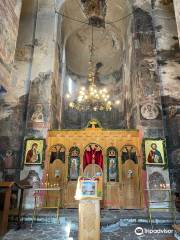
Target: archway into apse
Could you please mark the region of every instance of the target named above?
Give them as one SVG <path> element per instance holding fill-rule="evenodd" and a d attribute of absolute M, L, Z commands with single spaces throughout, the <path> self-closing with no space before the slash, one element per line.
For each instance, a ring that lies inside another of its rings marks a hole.
<path fill-rule="evenodd" d="M 105 28 L 94 28 L 95 60 L 97 73 L 97 85 L 100 87 L 106 87 L 109 91 L 112 98 L 121 99 L 121 104 L 110 112 L 95 112 L 91 111 L 85 112 L 80 112 L 69 108 L 67 101 L 65 97 L 66 93 L 70 92 L 74 99 L 76 97 L 76 93 L 80 86 L 87 86 L 88 82 L 87 79 L 89 55 L 89 46 L 91 43 L 91 27 L 87 23 L 87 19 L 76 0 L 66 0 L 61 6 L 59 12 L 64 14 L 66 16 L 70 16 L 71 19 L 59 16 L 60 19 L 58 28 L 60 31 L 59 38 L 59 43 L 62 43 L 60 49 L 61 73 L 60 71 L 61 81 L 61 106 L 60 129 L 80 129 L 86 126 L 87 122 L 91 119 L 94 118 L 99 120 L 104 128 L 119 129 L 123 129 L 127 128 L 127 116 L 128 112 L 126 100 L 128 98 L 127 95 L 131 96 L 130 79 L 128 71 L 130 70 L 130 62 L 131 48 L 130 48 L 132 40 L 131 25 L 132 17 L 130 16 L 121 21 L 111 23 L 115 20 L 125 16 L 132 12 L 130 5 L 127 0 L 114 0 L 112 5 L 110 0 L 107 3 L 107 11 L 106 22 L 108 23 Z M 71 20 L 73 19 L 81 20 L 81 22 Z"/>
<path fill-rule="evenodd" d="M 120 99 L 121 103 L 118 107 L 110 112 L 79 112 L 69 108 L 65 96 L 69 92 L 75 99 L 76 93 L 80 86 L 87 86 L 88 63 L 89 59 L 89 47 L 91 43 L 92 34 L 91 26 L 87 25 L 88 21 L 81 8 L 76 0 L 66 0 L 61 3 L 59 18 L 58 29 L 59 56 L 60 62 L 60 106 L 60 129 L 80 129 L 85 128 L 90 119 L 96 119 L 101 123 L 103 128 L 114 129 L 125 129 L 129 127 L 127 120 L 130 112 L 133 93 L 133 89 L 130 77 L 132 49 L 132 21 L 133 17 L 131 13 L 133 12 L 131 4 L 126 0 L 113 0 L 113 4 L 107 0 L 107 9 L 106 24 L 105 28 L 94 28 L 95 59 L 97 75 L 97 80 L 96 82 L 99 87 L 106 87 L 112 97 Z M 106 208 L 112 208 L 116 209 L 123 208 L 141 208 L 142 203 L 139 184 L 140 180 L 140 167 L 138 159 L 130 157 L 126 158 L 125 149 L 120 150 L 109 142 L 107 149 L 101 149 L 100 142 L 96 139 L 89 139 L 89 143 L 86 149 L 78 148 L 74 156 L 73 150 L 68 150 L 66 145 L 66 152 L 69 151 L 68 168 L 66 165 L 66 171 L 68 175 L 68 180 L 67 185 L 64 190 L 64 201 L 63 206 L 68 208 L 77 207 L 77 203 L 74 199 L 74 196 L 81 163 L 83 163 L 83 171 L 89 175 L 95 175 L 94 172 L 98 173 L 102 171 L 104 182 L 104 193 L 103 206 Z M 90 159 L 86 157 L 90 152 L 88 146 L 93 144 L 97 145 L 98 151 L 100 157 L 95 159 L 95 167 L 94 163 L 86 164 Z M 54 168 L 59 167 L 60 171 L 64 166 L 62 159 L 57 161 L 57 166 L 55 165 L 56 161 L 53 161 L 50 165 L 54 174 Z M 133 148 L 124 142 L 125 146 L 128 147 L 129 151 L 134 154 L 137 150 Z M 122 18 L 129 15 L 129 17 L 125 18 L 121 21 L 114 22 L 114 20 Z M 124 150 L 124 163 L 121 161 L 123 151 Z M 50 155 L 53 159 L 55 148 Z M 62 17 L 60 13 L 71 18 Z M 64 141 L 58 140 L 59 145 Z M 57 130 L 57 135 L 61 132 Z M 138 201 L 135 197 L 139 196 Z M 125 186 L 129 186 L 127 190 Z M 100 151 L 103 150 L 103 155 Z"/>

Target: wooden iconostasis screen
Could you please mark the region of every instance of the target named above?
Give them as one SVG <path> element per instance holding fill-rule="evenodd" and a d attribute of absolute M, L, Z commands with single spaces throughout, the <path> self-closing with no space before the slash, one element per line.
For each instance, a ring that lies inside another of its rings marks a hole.
<path fill-rule="evenodd" d="M 64 145 L 59 143 L 52 146 L 50 149 L 49 169 L 51 170 L 51 176 L 52 174 L 52 167 L 54 170 L 54 177 L 56 178 L 58 174 L 60 178 L 63 175 L 67 172 L 67 181 L 77 181 L 78 177 L 80 174 L 80 164 L 81 166 L 80 150 L 77 146 L 73 146 L 70 148 L 66 158 L 66 150 Z M 119 176 L 120 172 L 118 158 L 118 149 L 113 146 L 109 146 L 106 151 L 106 164 L 107 178 L 107 182 L 119 182 Z M 102 149 L 99 145 L 94 143 L 89 143 L 85 148 L 83 152 L 83 157 L 82 161 L 83 169 L 90 164 L 94 163 L 100 166 L 102 170 L 105 169 L 104 165 Z M 134 164 L 138 164 L 137 152 L 136 148 L 132 145 L 124 145 L 120 152 L 121 157 L 120 161 L 123 166 L 127 160 L 131 160 Z M 66 164 L 68 166 L 68 170 L 66 172 L 65 168 Z M 64 178 L 63 182 L 66 180 Z M 65 162 L 68 161 L 68 164 Z"/>

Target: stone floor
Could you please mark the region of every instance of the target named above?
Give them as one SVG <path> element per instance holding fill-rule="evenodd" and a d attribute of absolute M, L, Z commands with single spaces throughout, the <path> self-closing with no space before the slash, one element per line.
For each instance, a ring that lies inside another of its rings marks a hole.
<path fill-rule="evenodd" d="M 172 215 L 166 212 L 160 213 L 154 213 L 152 227 L 148 222 L 147 211 L 141 210 L 101 210 L 101 240 L 145 240 L 143 239 L 152 240 L 165 240 L 176 239 L 180 240 L 180 235 L 178 239 L 178 237 L 174 238 L 174 232 L 172 228 Z M 21 230 L 15 230 L 15 226 L 14 222 L 11 222 L 9 231 L 1 240 L 54 240 L 77 240 L 78 230 L 78 213 L 77 209 L 61 209 L 60 218 L 58 223 L 57 221 L 55 212 L 51 211 L 40 211 L 37 218 L 37 222 L 33 223 L 31 228 L 32 215 L 32 211 L 27 211 L 23 213 L 23 222 Z M 180 223 L 180 214 L 177 212 L 177 222 Z M 136 235 L 135 230 L 137 233 Z"/>
<path fill-rule="evenodd" d="M 77 240 L 77 231 L 71 231 L 71 226 L 67 224 L 68 225 L 43 224 L 36 224 L 31 228 L 31 224 L 25 224 L 23 228 L 17 231 L 12 229 L 4 236 L 3 240 L 59 240 Z M 173 231 L 171 226 L 166 226 L 158 225 L 153 228 L 149 225 L 142 225 L 138 224 L 140 225 L 119 226 L 119 228 L 114 231 L 110 232 L 101 230 L 101 240 L 145 240 L 143 239 L 152 240 L 162 240 L 179 239 L 173 237 L 174 235 Z M 137 235 L 134 230 L 138 230 L 136 232 L 142 235 Z M 139 232 L 137 227 L 140 227 Z"/>

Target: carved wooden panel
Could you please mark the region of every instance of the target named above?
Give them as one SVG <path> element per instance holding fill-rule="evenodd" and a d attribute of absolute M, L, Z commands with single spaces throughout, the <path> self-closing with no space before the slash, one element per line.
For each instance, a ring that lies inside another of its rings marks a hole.
<path fill-rule="evenodd" d="M 141 142 L 139 136 L 139 132 L 135 130 L 114 130 L 98 128 L 88 128 L 80 130 L 69 130 L 49 131 L 48 135 L 48 139 L 47 158 L 49 159 L 50 155 L 50 151 L 54 145 L 58 144 L 62 144 L 66 150 L 63 172 L 62 179 L 65 188 L 64 193 L 64 207 L 72 207 L 77 206 L 73 200 L 76 187 L 76 181 L 69 181 L 68 176 L 69 167 L 68 162 L 69 157 L 68 154 L 73 145 L 80 149 L 80 156 L 79 175 L 84 176 L 83 165 L 83 160 L 84 152 L 87 146 L 91 143 L 95 143 L 101 146 L 102 150 L 103 160 L 103 168 L 104 192 L 103 194 L 104 198 L 102 202 L 104 202 L 104 207 L 111 208 L 119 208 L 123 207 L 128 208 L 140 208 L 141 191 L 139 183 L 140 174 L 137 172 L 141 169 L 139 161 L 140 158 L 138 153 L 140 152 Z M 110 146 L 115 147 L 118 151 L 118 177 L 117 182 L 111 182 L 107 183 L 107 165 L 106 158 L 107 150 Z M 133 146 L 137 151 L 137 161 L 133 161 L 134 165 L 133 166 L 130 162 L 128 166 L 128 159 L 123 163 L 121 158 L 123 146 Z M 134 175 L 132 180 L 127 179 L 126 176 L 128 171 L 128 167 L 132 168 Z M 45 166 L 47 171 L 51 164 L 46 162 Z M 94 168 L 92 168 L 90 175 L 94 175 Z M 54 175 L 54 170 L 51 169 L 51 175 Z M 100 171 L 99 169 L 95 169 L 95 173 Z M 91 166 L 87 166 L 86 172 L 88 168 L 91 168 Z M 61 168 L 62 170 L 62 163 Z"/>
<path fill-rule="evenodd" d="M 56 160 L 51 164 L 50 162 L 49 167 L 49 172 L 48 170 L 49 178 L 49 184 L 51 185 L 58 184 L 59 186 L 63 186 L 65 184 L 66 180 L 66 169 L 65 165 L 62 161 L 58 160 Z"/>
<path fill-rule="evenodd" d="M 131 160 L 127 160 L 123 165 L 123 186 L 124 204 L 124 208 L 129 209 L 139 208 L 141 207 L 140 200 L 141 195 L 140 186 L 139 172 L 139 168 L 138 164 L 136 164 Z"/>
<path fill-rule="evenodd" d="M 121 189 L 121 184 L 120 186 L 119 182 L 108 182 L 106 185 L 104 193 L 104 199 L 103 204 L 105 208 L 114 209 L 118 209 L 122 208 L 123 204 L 123 193 Z"/>
<path fill-rule="evenodd" d="M 63 196 L 65 197 L 64 202 L 64 207 L 69 208 L 77 208 L 78 206 L 78 201 L 76 201 L 74 197 L 76 192 L 77 182 L 78 181 L 71 181 L 67 183 L 67 186 L 64 192 L 65 195 Z"/>

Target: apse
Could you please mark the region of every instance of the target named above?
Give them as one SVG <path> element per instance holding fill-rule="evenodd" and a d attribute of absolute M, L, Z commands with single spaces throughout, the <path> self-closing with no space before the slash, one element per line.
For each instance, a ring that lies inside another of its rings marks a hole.
<path fill-rule="evenodd" d="M 127 91 L 128 79 L 128 75 L 125 70 L 129 64 L 129 58 L 131 54 L 131 48 L 127 46 L 131 40 L 132 42 L 131 31 L 131 17 L 122 18 L 132 11 L 130 5 L 125 1 L 120 1 L 114 0 L 112 5 L 110 1 L 107 4 L 105 20 L 105 26 L 93 26 L 94 58 L 96 77 L 96 83 L 99 88 L 106 88 L 110 96 L 110 100 L 119 102 L 118 106 L 113 107 L 111 111 L 95 111 L 91 110 L 85 112 L 70 108 L 67 100 L 65 96 L 69 92 L 75 100 L 78 91 L 82 86 L 87 88 L 88 84 L 88 66 L 90 52 L 90 48 L 92 40 L 92 25 L 89 26 L 87 16 L 80 4 L 76 1 L 66 0 L 60 11 L 65 17 L 63 17 L 59 25 L 61 32 L 61 49 L 62 49 L 60 58 L 62 63 L 61 73 L 62 81 L 62 88 L 61 92 L 62 96 L 61 113 L 61 128 L 73 128 L 78 129 L 86 126 L 86 124 L 90 119 L 94 118 L 100 121 L 105 128 L 127 128 L 126 117 L 126 106 L 125 99 Z"/>

